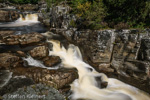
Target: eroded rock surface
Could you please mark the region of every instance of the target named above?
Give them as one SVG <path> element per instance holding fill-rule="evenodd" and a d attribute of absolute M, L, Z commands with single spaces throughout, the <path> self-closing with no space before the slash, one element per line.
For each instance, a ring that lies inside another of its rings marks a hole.
<path fill-rule="evenodd" d="M 59 89 L 67 85 L 68 85 L 74 81 L 78 76 L 76 70 L 72 69 L 66 69 L 50 70 L 47 69 L 36 67 L 25 68 L 21 67 L 19 68 L 19 67 L 12 70 L 14 73 L 14 74 L 18 76 L 19 75 L 24 75 L 32 79 L 36 82 L 39 83 L 43 83 L 56 88 Z"/>
<path fill-rule="evenodd" d="M 50 67 L 52 67 L 61 63 L 61 61 L 60 57 L 56 56 L 47 56 L 49 57 L 45 57 L 45 58 L 41 60 L 43 61 L 45 66 Z"/>
<path fill-rule="evenodd" d="M 0 69 L 13 69 L 13 68 L 21 66 L 23 62 L 22 59 L 14 54 L 10 53 L 0 53 L 0 63 L 1 61 L 0 65 Z"/>
<path fill-rule="evenodd" d="M 3 36 L 2 39 L 3 42 L 8 45 L 28 45 L 41 42 L 43 39 L 44 41 L 44 36 L 42 36 L 42 35 L 35 32 L 34 33 L 19 35 L 11 35 Z"/>
<path fill-rule="evenodd" d="M 30 54 L 33 58 L 40 59 L 49 55 L 49 52 L 48 47 L 44 46 L 41 46 L 37 47 L 30 51 Z"/>

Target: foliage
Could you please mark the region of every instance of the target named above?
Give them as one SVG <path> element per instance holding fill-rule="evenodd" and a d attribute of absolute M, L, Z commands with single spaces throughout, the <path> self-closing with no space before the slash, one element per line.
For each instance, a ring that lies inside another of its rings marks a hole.
<path fill-rule="evenodd" d="M 73 9 L 73 13 L 75 13 L 78 17 L 82 18 L 82 25 L 83 25 L 88 28 L 95 29 L 103 28 L 107 27 L 114 28 L 129 28 L 130 25 L 130 28 L 136 28 L 149 27 L 150 25 L 150 0 L 71 0 L 71 5 Z M 103 23 L 107 23 L 105 25 L 101 24 Z M 109 26 L 106 26 L 107 25 Z M 122 26 L 119 26 L 120 25 Z"/>
<path fill-rule="evenodd" d="M 34 4 L 38 3 L 39 0 L 8 0 L 9 2 L 19 4 L 26 4 L 31 3 L 29 4 Z"/>
<path fill-rule="evenodd" d="M 114 23 L 114 25 L 116 25 L 121 22 L 125 23 L 129 25 L 134 28 L 145 27 L 145 26 L 149 26 L 150 18 L 149 20 L 150 15 L 149 17 L 150 9 L 150 2 L 146 0 L 104 0 L 104 2 L 103 2 L 105 6 L 106 6 L 108 10 L 108 14 L 109 14 L 106 18 L 105 16 L 105 21 L 109 22 L 110 23 Z"/>
<path fill-rule="evenodd" d="M 75 21 L 73 20 L 70 21 L 70 26 L 74 28 L 77 26 Z"/>
<path fill-rule="evenodd" d="M 83 23 L 81 23 L 84 27 L 85 25 L 85 28 L 95 29 L 99 29 L 103 27 L 104 26 L 100 23 L 102 23 L 104 18 L 106 15 L 106 11 L 104 6 L 102 0 L 97 0 L 99 1 L 93 0 L 75 0 L 71 2 L 72 4 L 73 11 L 77 16 L 78 17 L 82 18 L 83 19 Z"/>

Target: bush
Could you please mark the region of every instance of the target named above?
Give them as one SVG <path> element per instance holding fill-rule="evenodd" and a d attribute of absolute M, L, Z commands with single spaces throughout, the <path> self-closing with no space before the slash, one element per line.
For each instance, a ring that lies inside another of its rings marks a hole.
<path fill-rule="evenodd" d="M 150 14 L 149 16 L 150 10 L 150 1 L 146 0 L 103 0 L 104 5 L 107 7 L 108 11 L 108 15 L 109 16 L 105 17 L 105 21 L 107 21 L 109 23 L 113 23 L 114 25 L 118 25 L 116 24 L 123 22 L 121 23 L 125 23 L 129 25 L 131 25 L 129 26 L 133 28 L 149 26 L 150 24 Z M 114 27 L 113 25 L 112 28 Z"/>
<path fill-rule="evenodd" d="M 82 25 L 86 27 L 83 28 L 98 29 L 99 29 L 103 27 L 101 23 L 106 15 L 106 10 L 103 4 L 102 0 L 97 1 L 95 0 L 96 1 L 92 0 L 76 0 L 72 1 L 72 3 L 73 13 L 77 15 L 78 18 L 82 18 L 83 22 L 80 24 L 84 24 Z"/>

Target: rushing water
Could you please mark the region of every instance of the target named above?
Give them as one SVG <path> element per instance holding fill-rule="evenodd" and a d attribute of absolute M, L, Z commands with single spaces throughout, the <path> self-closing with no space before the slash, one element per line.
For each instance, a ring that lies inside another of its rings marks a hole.
<path fill-rule="evenodd" d="M 62 46 L 60 46 L 60 43 L 55 41 L 48 41 L 51 42 L 53 45 L 53 51 L 51 51 L 50 55 L 60 56 L 60 57 L 62 60 L 62 64 L 67 68 L 75 68 L 78 70 L 79 78 L 72 83 L 71 86 L 71 90 L 73 91 L 72 98 L 73 99 L 79 99 L 81 98 L 87 100 L 87 99 L 94 100 L 150 100 L 150 96 L 142 91 L 134 87 L 124 83 L 116 79 L 112 78 L 108 78 L 105 74 L 101 73 L 99 73 L 89 65 L 85 63 L 82 59 L 82 57 L 80 51 L 77 46 L 75 46 L 71 44 L 68 49 L 66 49 Z M 97 77 L 101 77 L 101 82 L 108 82 L 108 83 L 107 87 L 102 89 L 97 82 L 95 78 Z M 90 69 L 92 70 L 89 70 Z"/>

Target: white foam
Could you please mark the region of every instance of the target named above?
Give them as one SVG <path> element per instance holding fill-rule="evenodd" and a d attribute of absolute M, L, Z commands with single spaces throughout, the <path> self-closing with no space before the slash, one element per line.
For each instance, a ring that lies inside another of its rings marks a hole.
<path fill-rule="evenodd" d="M 20 15 L 20 18 L 14 22 L 7 23 L 3 24 L 0 24 L 0 27 L 16 27 L 28 25 L 28 26 L 33 25 L 41 22 L 38 21 L 38 15 L 36 14 L 27 14 L 24 19 L 22 15 Z"/>

